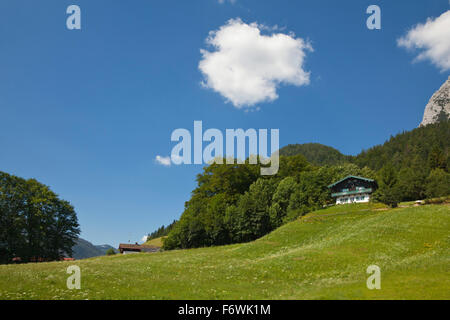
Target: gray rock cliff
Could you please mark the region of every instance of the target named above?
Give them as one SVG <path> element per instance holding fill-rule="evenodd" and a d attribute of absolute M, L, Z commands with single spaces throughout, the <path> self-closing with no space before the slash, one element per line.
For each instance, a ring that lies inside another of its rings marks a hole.
<path fill-rule="evenodd" d="M 420 126 L 424 126 L 430 124 L 438 122 L 443 119 L 447 119 L 450 118 L 450 76 L 448 79 L 441 87 L 431 98 L 425 109 L 423 119 Z"/>

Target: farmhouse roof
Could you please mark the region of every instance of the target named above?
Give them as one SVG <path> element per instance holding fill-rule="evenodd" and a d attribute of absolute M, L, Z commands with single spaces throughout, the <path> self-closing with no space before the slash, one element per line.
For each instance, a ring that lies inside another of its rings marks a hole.
<path fill-rule="evenodd" d="M 119 251 L 120 249 L 125 250 L 135 250 L 150 251 L 154 251 L 160 249 L 159 247 L 148 245 L 130 244 L 120 244 L 119 247 Z"/>
<path fill-rule="evenodd" d="M 353 178 L 370 182 L 374 182 L 375 180 L 367 178 L 356 176 L 350 175 L 346 177 L 328 186 L 328 188 L 331 188 L 344 181 L 350 178 Z"/>
<path fill-rule="evenodd" d="M 120 244 L 119 247 L 119 249 L 135 249 L 133 250 L 140 249 L 138 250 L 142 249 L 142 246 L 137 244 Z"/>

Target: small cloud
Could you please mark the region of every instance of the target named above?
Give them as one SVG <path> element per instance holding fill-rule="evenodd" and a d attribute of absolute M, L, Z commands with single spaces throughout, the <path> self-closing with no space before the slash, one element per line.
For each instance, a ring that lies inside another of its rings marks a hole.
<path fill-rule="evenodd" d="M 164 166 L 168 167 L 171 166 L 171 158 L 169 157 L 163 157 L 159 155 L 157 155 L 155 159 L 156 163 L 157 163 Z"/>
<path fill-rule="evenodd" d="M 199 68 L 204 77 L 203 86 L 219 93 L 237 108 L 253 107 L 258 103 L 275 101 L 278 97 L 277 89 L 281 84 L 299 86 L 309 85 L 310 80 L 310 73 L 304 70 L 304 64 L 307 51 L 313 51 L 312 46 L 306 41 L 297 37 L 292 33 L 275 33 L 280 27 L 269 27 L 254 23 L 248 24 L 239 19 L 231 19 L 223 26 L 219 30 L 211 31 L 206 41 L 215 51 L 201 50 L 202 58 L 199 64 Z"/>
<path fill-rule="evenodd" d="M 146 235 L 142 237 L 141 242 L 143 243 L 147 242 L 148 235 Z"/>
<path fill-rule="evenodd" d="M 440 16 L 436 18 L 428 18 L 425 24 L 418 24 L 411 29 L 405 36 L 397 40 L 398 46 L 408 49 L 421 51 L 414 60 L 417 61 L 429 60 L 442 71 L 450 70 L 450 9 Z"/>
<path fill-rule="evenodd" d="M 253 112 L 257 112 L 261 110 L 262 109 L 258 106 L 252 108 L 248 108 L 243 111 L 246 113 Z"/>
<path fill-rule="evenodd" d="M 218 3 L 223 4 L 227 2 L 229 2 L 233 4 L 237 1 L 235 0 L 218 0 Z"/>

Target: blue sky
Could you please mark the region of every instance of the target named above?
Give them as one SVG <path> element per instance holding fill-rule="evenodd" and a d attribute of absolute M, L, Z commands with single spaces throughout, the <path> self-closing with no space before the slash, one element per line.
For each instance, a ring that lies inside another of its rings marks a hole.
<path fill-rule="evenodd" d="M 203 169 L 201 165 L 162 166 L 155 162 L 156 155 L 168 156 L 174 144 L 169 138 L 175 128 L 192 129 L 194 120 L 202 120 L 204 128 L 280 128 L 280 144 L 316 142 L 332 146 L 347 154 L 355 154 L 374 145 L 382 143 L 392 135 L 418 126 L 429 98 L 448 77 L 449 71 L 427 60 L 412 62 L 418 53 L 398 46 L 396 41 L 418 23 L 423 23 L 430 17 L 438 17 L 450 8 L 448 0 L 399 1 L 339 1 L 239 0 L 220 3 L 216 0 L 168 1 L 7 0 L 0 2 L 0 170 L 27 178 L 37 178 L 75 206 L 84 238 L 96 244 L 138 241 L 145 234 L 179 217 L 195 185 L 195 175 Z M 309 73 L 309 85 L 280 85 L 275 101 L 256 103 L 248 113 L 245 108 L 237 108 L 221 94 L 200 84 L 206 78 L 199 69 L 203 49 L 214 51 L 205 41 L 209 33 L 238 18 L 246 25 L 254 22 L 269 27 L 278 26 L 277 30 L 265 33 L 294 33 L 314 48 L 307 52 L 302 67 Z M 382 30 L 367 30 L 365 9 L 372 4 L 380 5 L 382 14 Z M 66 29 L 66 9 L 71 3 L 81 7 L 82 30 Z"/>

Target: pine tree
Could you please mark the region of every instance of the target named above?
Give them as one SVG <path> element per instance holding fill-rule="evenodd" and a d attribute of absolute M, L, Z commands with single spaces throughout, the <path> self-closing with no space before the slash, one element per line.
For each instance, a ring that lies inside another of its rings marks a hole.
<path fill-rule="evenodd" d="M 397 207 L 401 197 L 399 188 L 398 183 L 397 173 L 394 168 L 391 164 L 387 164 L 382 168 L 380 172 L 379 183 L 379 189 L 375 192 L 374 196 L 375 200 L 376 200 L 392 207 Z"/>

